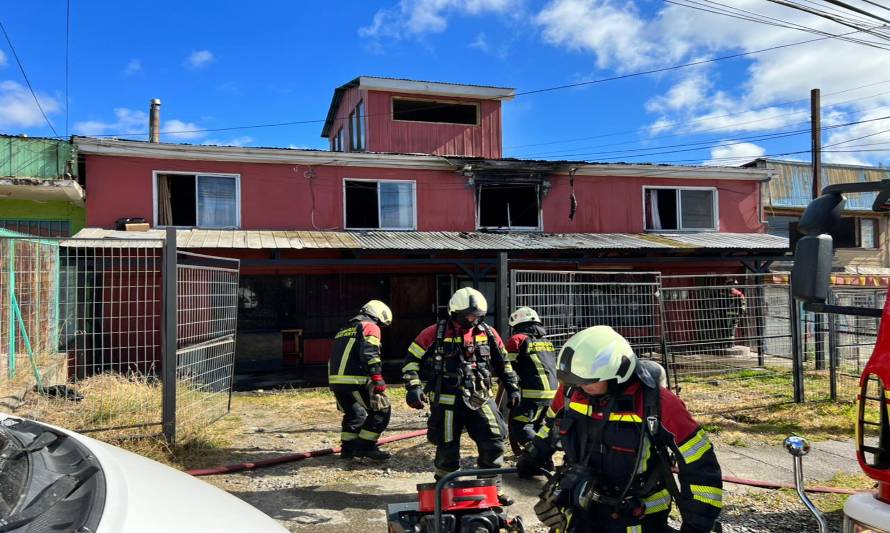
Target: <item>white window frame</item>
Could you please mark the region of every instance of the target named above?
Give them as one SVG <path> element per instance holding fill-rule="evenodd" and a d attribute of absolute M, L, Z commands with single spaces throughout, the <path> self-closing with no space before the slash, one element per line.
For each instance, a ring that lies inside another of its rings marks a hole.
<path fill-rule="evenodd" d="M 656 186 L 644 185 L 641 190 L 641 194 L 643 226 L 645 232 L 654 233 L 669 233 L 674 232 L 678 233 L 701 232 L 719 232 L 720 228 L 719 223 L 720 219 L 719 212 L 719 189 L 714 187 L 674 186 Z M 648 229 L 646 226 L 646 213 L 647 209 L 646 194 L 647 190 L 674 190 L 678 192 L 677 197 L 677 229 Z M 682 195 L 678 193 L 683 190 L 695 190 L 699 191 L 706 190 L 712 192 L 713 212 L 714 228 L 682 228 Z"/>
<path fill-rule="evenodd" d="M 194 171 L 170 170 L 154 170 L 152 173 L 152 190 L 153 212 L 152 226 L 158 228 L 163 228 L 168 226 L 158 224 L 158 177 L 161 175 L 172 175 L 195 176 L 195 208 L 196 226 L 172 226 L 170 227 L 209 229 L 241 229 L 241 190 L 240 183 L 241 175 L 234 173 L 221 173 Z M 209 227 L 197 225 L 198 217 L 198 203 L 199 199 L 198 194 L 198 176 L 224 177 L 235 178 L 236 226 L 217 226 Z"/>
<path fill-rule="evenodd" d="M 416 180 L 373 179 L 361 178 L 353 178 L 345 177 L 342 182 L 342 189 L 343 193 L 342 198 L 343 212 L 342 217 L 344 229 L 354 231 L 416 231 L 418 223 L 417 216 L 417 187 Z M 349 181 L 354 182 L 372 182 L 378 184 L 377 189 L 378 215 L 378 226 L 382 222 L 380 192 L 379 183 L 410 183 L 412 191 L 413 225 L 409 228 L 387 228 L 381 226 L 377 228 L 354 228 L 347 226 L 347 208 L 346 185 Z"/>
<path fill-rule="evenodd" d="M 538 224 L 536 227 L 526 226 L 481 226 L 481 190 L 484 184 L 478 184 L 475 189 L 475 204 L 476 202 L 475 213 L 476 217 L 475 224 L 477 230 L 500 231 L 534 232 L 543 230 L 543 200 L 541 192 L 541 185 L 537 184 L 516 183 L 515 185 L 526 185 L 534 187 L 538 203 Z M 509 184 L 490 184 L 494 186 L 503 185 L 511 185 Z"/>

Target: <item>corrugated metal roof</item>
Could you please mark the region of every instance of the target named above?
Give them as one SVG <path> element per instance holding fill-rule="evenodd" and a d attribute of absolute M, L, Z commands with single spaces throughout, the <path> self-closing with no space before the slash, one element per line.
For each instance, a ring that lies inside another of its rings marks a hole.
<path fill-rule="evenodd" d="M 177 246 L 181 248 L 298 249 L 333 249 L 454 251 L 495 251 L 554 250 L 707 249 L 783 250 L 788 248 L 788 239 L 765 234 L 709 233 L 657 234 L 569 233 L 555 234 L 533 233 L 431 232 L 369 231 L 371 232 L 240 230 L 181 229 L 177 231 Z M 159 246 L 164 236 L 163 230 L 150 230 L 146 232 L 126 232 L 86 227 L 65 244 L 69 246 L 102 246 L 102 242 L 115 242 L 119 239 L 129 239 L 137 246 Z"/>
<path fill-rule="evenodd" d="M 805 208 L 812 198 L 812 169 L 809 163 L 767 159 L 759 161 L 769 169 L 773 170 L 774 174 L 767 187 L 765 202 L 772 207 Z M 828 185 L 846 183 L 875 182 L 890 179 L 890 169 L 862 166 L 823 164 L 823 187 Z M 859 193 L 855 194 L 845 194 L 847 201 L 845 209 L 870 211 L 877 193 Z"/>

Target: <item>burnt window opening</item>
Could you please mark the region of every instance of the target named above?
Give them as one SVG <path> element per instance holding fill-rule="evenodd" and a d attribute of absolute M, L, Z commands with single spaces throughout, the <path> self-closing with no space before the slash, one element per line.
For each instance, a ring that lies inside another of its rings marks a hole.
<path fill-rule="evenodd" d="M 218 176 L 187 174 L 157 174 L 157 225 L 163 226 L 199 227 L 214 228 L 233 228 L 238 226 L 240 206 L 238 191 L 238 178 L 234 176 Z"/>
<path fill-rule="evenodd" d="M 379 228 L 378 201 L 377 182 L 347 181 L 345 187 L 346 227 L 360 229 Z"/>
<path fill-rule="evenodd" d="M 392 102 L 393 120 L 474 125 L 478 125 L 478 108 L 476 104 L 470 104 L 424 100 L 413 100 L 394 98 Z"/>
<path fill-rule="evenodd" d="M 708 189 L 694 189 L 644 188 L 645 218 L 644 222 L 646 231 L 680 231 L 717 230 L 716 203 L 716 191 Z"/>
<path fill-rule="evenodd" d="M 538 229 L 540 225 L 540 200 L 539 189 L 537 185 L 481 185 L 477 192 L 478 219 L 480 228 L 499 229 Z"/>
<path fill-rule="evenodd" d="M 363 229 L 408 230 L 415 229 L 415 183 L 411 181 L 370 181 L 346 180 L 344 184 L 345 192 L 345 225 L 347 229 Z"/>

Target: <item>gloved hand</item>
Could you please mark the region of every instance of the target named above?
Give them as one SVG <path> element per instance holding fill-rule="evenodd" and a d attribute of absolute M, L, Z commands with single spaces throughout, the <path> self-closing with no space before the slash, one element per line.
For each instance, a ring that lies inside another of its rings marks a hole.
<path fill-rule="evenodd" d="M 509 388 L 508 391 L 508 402 L 510 407 L 517 407 L 521 401 L 521 393 L 519 389 L 515 388 Z"/>
<path fill-rule="evenodd" d="M 371 376 L 371 383 L 373 386 L 373 392 L 377 394 L 385 393 L 387 386 L 381 374 L 375 374 Z"/>
<path fill-rule="evenodd" d="M 415 387 L 408 390 L 406 396 L 406 403 L 411 407 L 415 409 L 423 409 L 428 400 L 422 389 L 419 387 Z"/>

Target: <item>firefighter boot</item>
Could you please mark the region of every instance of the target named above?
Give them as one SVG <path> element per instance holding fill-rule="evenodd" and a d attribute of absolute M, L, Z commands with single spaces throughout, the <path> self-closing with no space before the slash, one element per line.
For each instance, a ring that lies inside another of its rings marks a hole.
<path fill-rule="evenodd" d="M 364 449 L 358 449 L 355 451 L 353 456 L 357 458 L 366 458 L 377 461 L 383 461 L 388 460 L 391 456 L 391 454 L 382 450 L 375 446 L 370 448 Z"/>
<path fill-rule="evenodd" d="M 356 448 L 356 444 L 355 440 L 351 440 L 342 442 L 340 456 L 344 459 L 352 459 L 355 455 Z"/>

